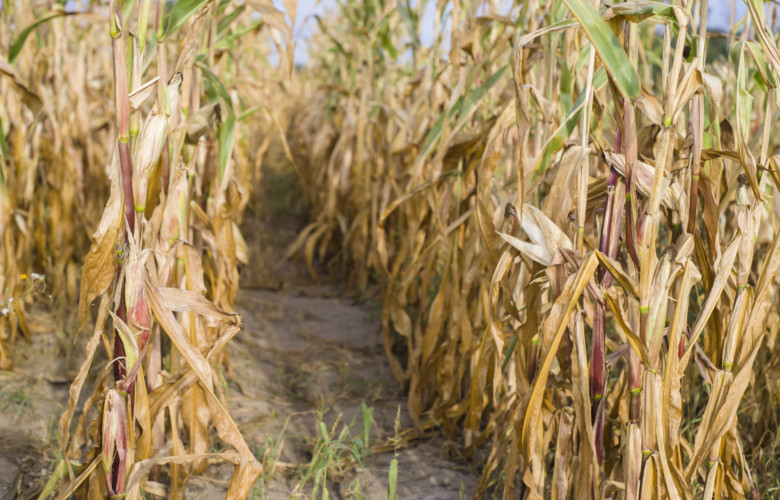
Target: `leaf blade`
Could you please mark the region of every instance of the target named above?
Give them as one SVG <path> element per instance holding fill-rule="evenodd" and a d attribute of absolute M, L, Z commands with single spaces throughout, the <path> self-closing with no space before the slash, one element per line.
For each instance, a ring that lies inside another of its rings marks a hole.
<path fill-rule="evenodd" d="M 629 98 L 636 98 L 640 95 L 641 87 L 638 77 L 626 54 L 622 48 L 617 38 L 601 17 L 597 10 L 582 0 L 563 0 L 567 6 L 584 30 L 587 36 L 593 44 L 598 54 L 623 96 Z"/>

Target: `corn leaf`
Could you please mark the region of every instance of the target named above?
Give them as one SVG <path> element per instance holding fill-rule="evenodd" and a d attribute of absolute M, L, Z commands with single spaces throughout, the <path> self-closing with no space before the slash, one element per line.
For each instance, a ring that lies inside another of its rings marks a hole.
<path fill-rule="evenodd" d="M 617 38 L 601 17 L 597 10 L 583 0 L 563 0 L 582 27 L 589 38 L 621 93 L 627 98 L 636 98 L 640 95 L 641 89 L 638 77 L 626 54 L 620 44 Z"/>
<path fill-rule="evenodd" d="M 76 12 L 52 11 L 35 20 L 35 21 L 20 31 L 9 48 L 8 53 L 8 60 L 10 63 L 14 63 L 21 51 L 28 37 L 38 26 L 55 18 L 79 14 Z"/>
<path fill-rule="evenodd" d="M 202 8 L 207 2 L 207 0 L 177 0 L 168 14 L 165 21 L 165 27 L 164 36 L 168 37 L 181 27 L 188 19 Z"/>

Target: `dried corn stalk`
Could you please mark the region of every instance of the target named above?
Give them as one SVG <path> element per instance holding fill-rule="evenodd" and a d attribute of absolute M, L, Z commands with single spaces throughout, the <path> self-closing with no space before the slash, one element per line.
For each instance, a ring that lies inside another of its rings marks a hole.
<path fill-rule="evenodd" d="M 268 38 L 269 12 L 256 19 L 244 4 L 200 2 L 111 1 L 107 9 L 83 13 L 5 2 L 0 17 L 0 32 L 13 40 L 0 59 L 0 119 L 2 123 L 0 189 L 0 302 L 15 304 L 0 316 L 0 366 L 9 368 L 6 345 L 12 345 L 17 329 L 25 333 L 25 291 L 39 288 L 44 278 L 28 270 L 45 271 L 50 289 L 72 303 L 79 297 L 78 327 L 91 325 L 91 303 L 99 298 L 96 323 L 60 425 L 62 458 L 46 488 L 45 495 L 140 498 L 146 489 L 180 498 L 188 473 L 202 469 L 209 457 L 236 464 L 227 497 L 246 498 L 262 470 L 215 391 L 213 368 L 225 360 L 224 346 L 241 328 L 241 319 L 232 309 L 238 286 L 237 266 L 247 258 L 239 227 L 263 153 L 252 148 L 249 138 L 274 129 L 270 120 L 244 120 L 269 100 L 269 84 L 249 85 L 232 72 L 237 56 L 253 53 L 244 70 L 253 75 L 268 75 L 267 54 L 258 49 Z M 109 359 L 112 376 L 99 380 L 74 428 L 71 421 L 101 339 Z M 229 449 L 210 454 L 213 428 Z M 111 51 L 105 51 L 106 19 L 111 37 Z M 288 2 L 288 13 L 295 22 L 295 2 Z M 78 269 L 84 259 L 79 292 Z M 37 48 L 27 40 L 37 36 Z"/>
<path fill-rule="evenodd" d="M 776 9 L 751 0 L 746 26 L 730 49 L 708 58 L 722 39 L 707 34 L 707 0 L 665 3 L 633 0 L 608 7 L 588 0 L 521 2 L 507 12 L 466 2 L 439 2 L 434 23 L 438 31 L 431 47 L 419 43 L 419 12 L 406 5 L 387 12 L 374 1 L 344 3 L 339 23 L 320 20 L 319 43 L 328 47 L 309 69 L 313 105 L 299 122 L 299 132 L 309 138 L 308 163 L 303 173 L 314 215 L 289 252 L 301 255 L 313 273 L 318 261 L 348 275 L 356 286 L 376 285 L 383 299 L 384 346 L 396 377 L 407 385 L 410 415 L 419 427 L 439 426 L 468 453 L 486 453 L 480 496 L 503 474 L 503 498 L 603 498 L 746 498 L 768 485 L 754 483 L 757 451 L 769 445 L 760 413 L 776 406 L 774 398 L 755 394 L 776 391 L 777 369 L 764 366 L 776 341 L 777 210 L 779 181 L 771 123 L 777 115 L 778 57 L 772 30 Z M 749 391 L 750 415 L 736 416 Z"/>

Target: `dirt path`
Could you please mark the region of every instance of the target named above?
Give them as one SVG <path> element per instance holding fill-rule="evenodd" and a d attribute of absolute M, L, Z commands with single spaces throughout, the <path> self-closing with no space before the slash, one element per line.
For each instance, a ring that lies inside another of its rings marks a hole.
<path fill-rule="evenodd" d="M 283 292 L 247 291 L 242 293 L 239 302 L 245 328 L 236 338 L 229 350 L 235 380 L 228 383 L 231 413 L 253 449 L 257 450 L 269 472 L 255 488 L 256 498 L 280 499 L 292 497 L 313 498 L 318 469 L 326 470 L 330 498 L 385 499 L 393 451 L 377 452 L 391 447 L 395 436 L 394 423 L 400 407 L 402 430 L 410 427 L 401 395 L 382 352 L 378 322 L 367 309 L 354 305 L 333 287 L 310 285 Z M 400 438 L 398 456 L 398 498 L 437 500 L 471 498 L 477 481 L 461 466 L 442 457 L 438 447 L 421 440 L 415 442 Z M 190 479 L 187 498 L 217 498 L 222 496 L 231 473 L 230 466 L 210 467 L 206 475 Z M 277 453 L 279 458 L 275 468 L 271 458 Z M 367 432 L 369 451 L 364 447 Z M 322 425 L 329 437 L 323 438 Z"/>
<path fill-rule="evenodd" d="M 63 348 L 61 331 L 54 331 L 53 313 L 34 311 L 28 315 L 32 337 L 30 341 L 17 340 L 13 355 L 14 371 L 0 371 L 0 500 L 23 498 L 36 498 L 48 477 L 57 444 L 57 426 L 59 417 L 65 409 L 69 386 L 77 368 L 74 361 Z M 105 360 L 100 360 L 100 367 L 105 366 Z"/>

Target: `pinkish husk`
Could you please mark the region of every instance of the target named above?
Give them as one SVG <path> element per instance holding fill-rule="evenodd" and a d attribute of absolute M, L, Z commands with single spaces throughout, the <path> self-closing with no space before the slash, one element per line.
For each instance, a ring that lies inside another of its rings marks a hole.
<path fill-rule="evenodd" d="M 150 308 L 144 290 L 144 268 L 143 263 L 132 250 L 126 267 L 125 282 L 125 301 L 127 313 L 127 322 L 136 337 L 139 352 L 143 351 L 149 337 L 152 325 Z"/>
<path fill-rule="evenodd" d="M 104 403 L 102 434 L 102 458 L 106 480 L 106 486 L 110 497 L 117 497 L 123 495 L 125 491 L 125 484 L 127 472 L 128 445 L 128 432 L 127 425 L 128 419 L 127 408 L 124 397 L 115 389 L 110 389 L 106 395 Z"/>

